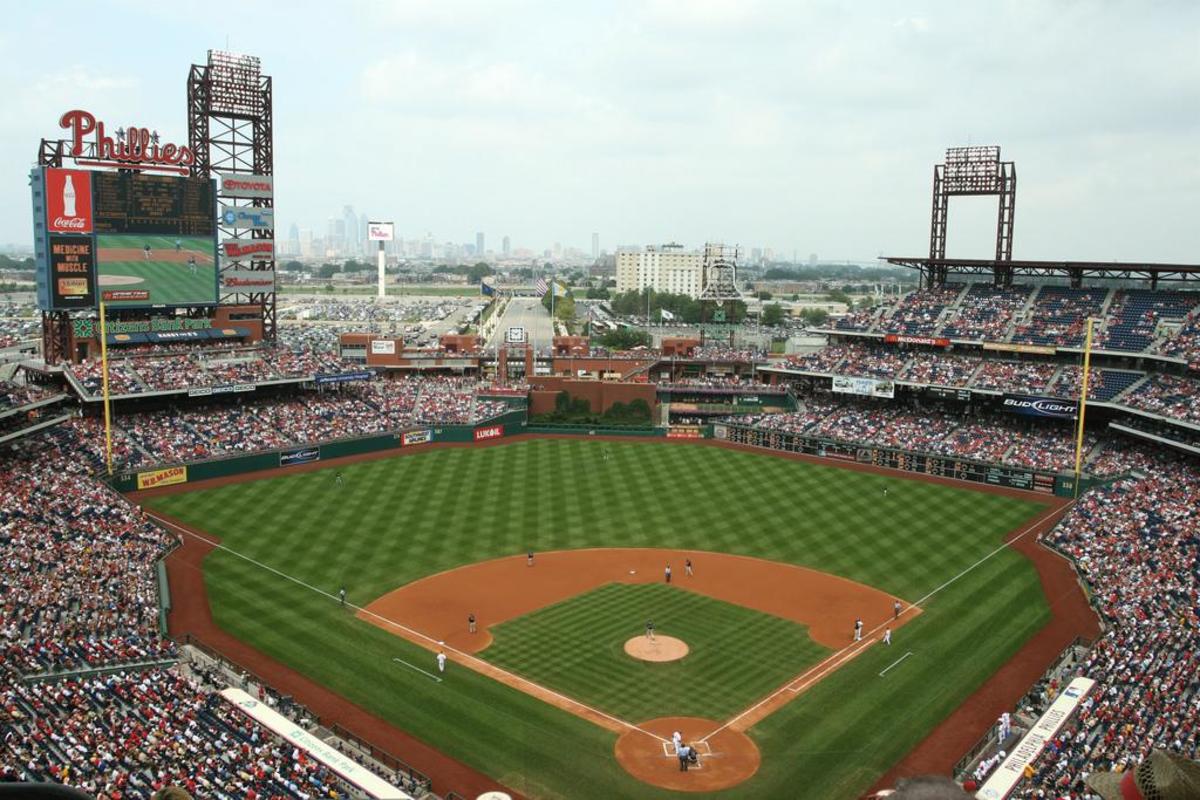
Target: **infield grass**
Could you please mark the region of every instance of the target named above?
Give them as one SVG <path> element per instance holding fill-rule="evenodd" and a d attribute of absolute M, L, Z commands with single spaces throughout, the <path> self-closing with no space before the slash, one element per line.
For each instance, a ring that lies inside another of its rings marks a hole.
<path fill-rule="evenodd" d="M 803 625 L 664 584 L 623 585 L 615 582 L 490 628 L 494 641 L 480 654 L 482 658 L 623 719 L 636 722 L 664 716 L 694 716 L 718 720 L 734 714 L 781 685 L 830 651 L 812 641 Z M 640 662 L 624 652 L 624 644 L 630 637 L 643 636 L 647 619 L 654 620 L 657 634 L 677 637 L 687 643 L 690 651 L 684 659 L 665 663 Z"/>
<path fill-rule="evenodd" d="M 334 485 L 334 468 L 147 500 L 147 505 L 219 536 L 226 547 L 332 594 L 345 584 L 351 601 L 362 605 L 412 579 L 477 561 L 534 550 L 605 546 L 653 546 L 743 554 L 821 569 L 915 600 L 959 575 L 997 548 L 1006 532 L 1028 525 L 1044 509 L 1036 502 L 714 447 L 579 440 L 525 440 L 488 448 L 454 448 L 344 466 L 345 486 Z M 215 622 L 233 634 L 459 759 L 530 796 L 555 798 L 676 797 L 630 778 L 613 759 L 614 734 L 466 669 L 451 669 L 442 685 L 393 664 L 392 657 L 433 665 L 429 652 L 352 617 L 333 600 L 228 552 L 216 551 L 204 563 Z M 1036 572 L 1023 557 L 1004 549 L 932 598 L 920 616 L 897 632 L 892 648 L 873 647 L 749 731 L 764 755 L 758 774 L 743 785 L 719 794 L 723 798 L 799 797 L 833 800 L 857 796 L 1016 651 L 1049 617 Z M 915 654 L 882 678 L 877 673 L 909 649 Z"/>

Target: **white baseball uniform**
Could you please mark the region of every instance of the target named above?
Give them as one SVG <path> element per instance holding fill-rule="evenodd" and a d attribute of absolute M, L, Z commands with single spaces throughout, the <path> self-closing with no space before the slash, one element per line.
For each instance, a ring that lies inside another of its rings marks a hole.
<path fill-rule="evenodd" d="M 446 656 L 443 652 L 439 652 L 436 657 L 437 662 L 438 666 L 439 672 L 445 672 Z"/>

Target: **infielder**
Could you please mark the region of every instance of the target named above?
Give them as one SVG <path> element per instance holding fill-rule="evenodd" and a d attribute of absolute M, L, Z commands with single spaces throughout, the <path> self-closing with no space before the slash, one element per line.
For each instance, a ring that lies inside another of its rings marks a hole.
<path fill-rule="evenodd" d="M 476 617 L 472 612 L 468 616 L 468 628 L 470 634 L 475 634 L 477 631 Z"/>
<path fill-rule="evenodd" d="M 664 574 L 665 578 L 665 583 L 671 583 L 671 576 L 672 572 L 671 565 L 668 563 L 665 568 Z"/>
<path fill-rule="evenodd" d="M 894 619 L 898 619 L 902 609 L 902 603 L 897 599 L 893 602 Z"/>
<path fill-rule="evenodd" d="M 182 242 L 180 239 L 176 238 L 174 241 L 175 252 L 181 252 L 182 246 Z"/>
<path fill-rule="evenodd" d="M 527 552 L 527 566 L 532 567 L 534 564 L 534 554 L 532 550 Z"/>
<path fill-rule="evenodd" d="M 857 642 L 861 641 L 862 637 L 863 622 L 862 622 L 861 618 L 856 618 L 854 625 L 854 641 Z"/>
<path fill-rule="evenodd" d="M 437 654 L 436 659 L 438 667 L 440 673 L 444 673 L 445 669 L 446 660 L 446 656 L 444 652 L 440 651 Z"/>
<path fill-rule="evenodd" d="M 150 260 L 152 253 L 152 249 L 150 244 L 146 243 L 143 248 L 144 258 L 146 260 Z"/>
<path fill-rule="evenodd" d="M 890 628 L 885 628 L 882 641 L 883 641 L 883 644 L 890 646 L 891 642 L 891 633 Z"/>
<path fill-rule="evenodd" d="M 197 274 L 197 266 L 196 257 L 193 255 L 189 255 L 187 263 L 188 268 L 191 274 Z"/>
<path fill-rule="evenodd" d="M 685 560 L 685 572 L 686 576 L 690 577 L 694 575 L 693 570 L 693 566 L 690 558 Z"/>

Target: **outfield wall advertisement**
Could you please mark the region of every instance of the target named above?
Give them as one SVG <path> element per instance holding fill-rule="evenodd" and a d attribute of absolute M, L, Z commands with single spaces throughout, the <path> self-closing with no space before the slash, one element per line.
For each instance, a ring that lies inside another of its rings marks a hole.
<path fill-rule="evenodd" d="M 895 398 L 895 386 L 892 380 L 877 380 L 869 378 L 842 376 L 834 376 L 832 380 L 832 392 L 837 393 L 851 394 L 872 397 Z"/>
<path fill-rule="evenodd" d="M 167 468 L 137 473 L 137 489 L 144 489 L 186 483 L 188 478 L 188 468 L 184 466 L 177 466 Z"/>
<path fill-rule="evenodd" d="M 474 441 L 480 441 L 504 437 L 504 425 L 493 425 L 475 429 L 474 434 Z"/>
<path fill-rule="evenodd" d="M 403 446 L 409 446 L 433 442 L 433 432 L 430 428 L 424 430 L 403 432 L 401 439 Z"/>
<path fill-rule="evenodd" d="M 306 447 L 280 452 L 279 457 L 279 466 L 283 467 L 315 462 L 320 460 L 321 453 L 319 447 Z"/>

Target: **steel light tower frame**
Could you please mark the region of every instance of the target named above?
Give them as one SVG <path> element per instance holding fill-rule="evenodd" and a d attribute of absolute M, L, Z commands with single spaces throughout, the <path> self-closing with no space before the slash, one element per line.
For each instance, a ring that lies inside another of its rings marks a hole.
<path fill-rule="evenodd" d="M 188 140 L 196 159 L 192 171 L 193 176 L 212 177 L 216 174 L 238 174 L 273 175 L 273 135 L 272 78 L 262 74 L 258 57 L 210 49 L 206 64 L 191 66 L 187 81 Z M 221 304 L 251 304 L 261 306 L 264 339 L 274 343 L 276 336 L 276 296 L 274 289 L 268 292 L 223 291 L 219 297 Z M 230 228 L 218 223 L 218 232 L 222 239 L 275 240 L 274 230 Z M 222 261 L 221 272 L 242 269 L 275 272 L 276 262 L 272 259 L 255 258 L 247 263 Z M 272 197 L 248 199 L 222 198 L 224 205 L 274 208 Z"/>
<path fill-rule="evenodd" d="M 934 166 L 929 257 L 932 262 L 945 261 L 949 198 L 953 196 L 995 196 L 999 198 L 996 236 L 994 282 L 998 286 L 1010 286 L 1012 279 L 1012 271 L 1005 262 L 1011 262 L 1012 254 L 1016 188 L 1015 161 L 1001 161 L 1001 148 L 997 146 L 948 147 L 945 162 Z M 934 268 L 934 285 L 944 285 L 946 277 L 946 270 Z"/>
<path fill-rule="evenodd" d="M 740 248 L 719 243 L 705 243 L 702 266 L 702 288 L 699 299 L 702 303 L 702 319 L 708 319 L 710 315 L 703 312 L 710 307 L 721 311 L 719 317 L 715 312 L 712 316 L 721 322 L 734 302 L 744 299 L 737 287 L 737 259 Z"/>

